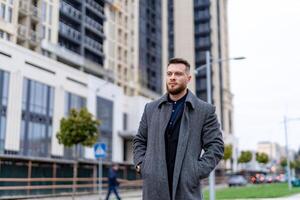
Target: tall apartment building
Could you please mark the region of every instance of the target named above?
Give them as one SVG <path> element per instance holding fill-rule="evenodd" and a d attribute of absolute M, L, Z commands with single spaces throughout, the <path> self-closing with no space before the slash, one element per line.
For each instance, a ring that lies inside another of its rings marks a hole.
<path fill-rule="evenodd" d="M 206 51 L 210 52 L 212 60 L 211 82 L 212 88 L 212 97 L 213 103 L 216 107 L 217 113 L 220 118 L 225 137 L 233 133 L 232 118 L 232 94 L 230 90 L 229 70 L 229 66 L 228 62 L 213 62 L 219 59 L 228 58 L 227 16 L 227 1 L 211 0 L 189 0 L 185 1 L 175 0 L 168 0 L 166 7 L 168 11 L 168 19 L 166 23 L 168 36 L 168 57 L 183 57 L 190 61 L 193 65 L 192 70 L 202 65 L 206 65 Z M 191 90 L 194 90 L 198 97 L 204 100 L 207 100 L 206 77 L 206 70 L 201 70 L 195 77 L 195 82 L 191 84 Z"/>
<path fill-rule="evenodd" d="M 11 0 L 9 1 L 5 0 L 1 0 L 0 3 L 0 38 L 2 38 L 9 41 L 16 42 L 17 29 L 16 24 L 17 24 L 17 20 L 18 14 L 17 16 L 18 9 L 18 5 L 16 2 L 16 1 Z"/>
<path fill-rule="evenodd" d="M 132 95 L 136 94 L 151 98 L 156 98 L 162 94 L 163 90 L 162 91 L 163 49 L 163 41 L 164 39 L 162 34 L 163 30 L 162 29 L 163 11 L 162 6 L 163 2 L 155 0 L 148 1 L 144 0 L 116 0 L 107 2 L 106 13 L 107 19 L 105 27 L 106 35 L 107 37 L 105 43 L 106 53 L 106 64 L 109 68 L 113 69 L 113 73 L 115 78 L 114 82 L 118 85 L 123 87 L 125 94 Z"/>

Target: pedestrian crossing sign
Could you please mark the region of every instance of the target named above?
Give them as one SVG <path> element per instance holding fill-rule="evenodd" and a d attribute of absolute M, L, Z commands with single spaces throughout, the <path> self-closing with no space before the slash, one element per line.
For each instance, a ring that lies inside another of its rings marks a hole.
<path fill-rule="evenodd" d="M 104 143 L 96 143 L 94 146 L 95 159 L 96 158 L 106 158 L 107 154 L 106 153 L 106 144 Z"/>

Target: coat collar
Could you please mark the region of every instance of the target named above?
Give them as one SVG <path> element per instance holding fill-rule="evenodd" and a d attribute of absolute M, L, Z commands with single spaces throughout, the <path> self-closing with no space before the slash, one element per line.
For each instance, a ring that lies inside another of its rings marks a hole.
<path fill-rule="evenodd" d="M 197 98 L 189 89 L 188 92 L 185 102 L 185 103 L 191 107 L 193 109 L 195 109 L 195 107 L 197 100 Z M 159 100 L 158 108 L 161 108 L 162 105 L 168 102 L 168 93 L 165 93 Z"/>

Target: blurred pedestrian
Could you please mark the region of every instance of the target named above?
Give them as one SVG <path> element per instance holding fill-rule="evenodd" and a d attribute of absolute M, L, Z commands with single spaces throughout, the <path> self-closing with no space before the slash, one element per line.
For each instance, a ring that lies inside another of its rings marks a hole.
<path fill-rule="evenodd" d="M 117 179 L 117 172 L 119 167 L 118 164 L 113 164 L 111 168 L 109 169 L 108 184 L 108 192 L 106 198 L 106 200 L 108 200 L 111 193 L 112 192 L 117 196 L 115 197 L 119 200 L 121 200 L 120 196 L 119 198 L 118 189 L 119 183 Z"/>
<path fill-rule="evenodd" d="M 134 161 L 137 171 L 142 174 L 143 182 L 143 200 L 198 200 L 203 198 L 201 192 L 200 179 L 206 178 L 215 167 L 223 156 L 224 150 L 224 145 L 222 135 L 215 111 L 215 107 L 197 98 L 187 87 L 191 79 L 190 65 L 186 60 L 179 58 L 173 58 L 168 62 L 166 77 L 166 83 L 167 93 L 157 100 L 146 104 L 139 127 L 137 135 L 134 138 Z M 202 149 L 205 153 L 201 156 Z"/>

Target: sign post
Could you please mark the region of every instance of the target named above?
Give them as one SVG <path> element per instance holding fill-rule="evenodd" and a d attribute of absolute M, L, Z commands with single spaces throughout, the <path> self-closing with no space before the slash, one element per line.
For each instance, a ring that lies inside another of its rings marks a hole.
<path fill-rule="evenodd" d="M 100 200 L 102 200 L 102 195 L 101 197 L 102 191 L 102 159 L 106 158 L 106 144 L 104 143 L 96 143 L 94 146 L 94 148 L 95 158 L 98 159 L 99 163 L 99 193 Z"/>

